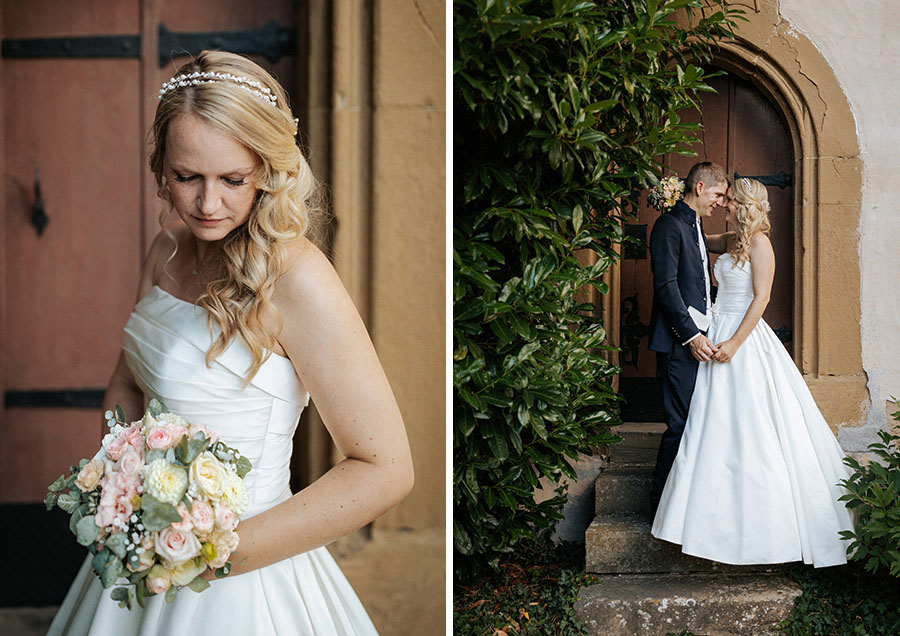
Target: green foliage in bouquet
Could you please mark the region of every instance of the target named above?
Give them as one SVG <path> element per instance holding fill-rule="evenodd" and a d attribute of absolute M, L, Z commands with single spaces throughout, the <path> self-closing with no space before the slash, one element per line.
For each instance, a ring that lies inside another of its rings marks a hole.
<path fill-rule="evenodd" d="M 105 523 L 100 515 L 103 482 L 96 473 L 89 487 L 77 481 L 88 464 L 98 463 L 99 475 L 109 475 L 110 467 L 117 462 L 81 459 L 77 465 L 70 466 L 70 475 L 61 475 L 50 485 L 44 502 L 48 511 L 56 505 L 71 515 L 69 526 L 79 544 L 86 546 L 92 555 L 92 567 L 105 589 L 119 583 L 111 592 L 111 598 L 130 610 L 134 600 L 143 608 L 146 597 L 156 595 L 145 581 L 154 570 L 141 562 L 141 548 L 128 539 L 134 532 L 143 535 L 167 529 L 171 524 L 181 522 L 182 518 L 174 504 L 183 504 L 189 514 L 192 509 L 192 496 L 188 488 L 188 468 L 206 450 L 220 462 L 231 464 L 236 475 L 242 480 L 251 469 L 251 462 L 236 450 L 219 441 L 213 442 L 202 429 L 190 436 L 183 434 L 177 444 L 164 450 L 159 448 L 147 449 L 140 461 L 143 469 L 157 461 L 170 474 L 175 474 L 181 486 L 173 491 L 171 501 L 164 501 L 145 490 L 131 499 L 133 511 L 129 521 L 120 525 L 121 531 L 108 533 L 100 527 Z M 179 587 L 186 587 L 198 593 L 210 586 L 198 573 L 193 579 L 177 586 L 173 583 L 165 592 L 166 602 L 173 601 Z M 134 425 L 157 426 L 160 417 L 168 412 L 164 404 L 152 399 L 142 421 Z M 216 558 L 216 547 L 210 543 L 202 546 L 200 554 L 188 560 L 199 573 L 205 570 L 207 562 Z M 129 426 L 122 407 L 116 406 L 114 411 L 107 414 L 109 428 L 120 433 Z M 220 578 L 229 575 L 231 564 L 227 561 L 215 570 L 215 576 Z M 142 445 L 146 442 L 141 431 L 136 430 Z"/>
<path fill-rule="evenodd" d="M 610 381 L 619 370 L 602 356 L 606 330 L 579 292 L 591 286 L 606 294 L 602 276 L 617 258 L 616 244 L 623 240 L 622 219 L 634 211 L 635 192 L 659 181 L 663 168 L 659 158 L 666 153 L 689 153 L 698 125 L 682 122 L 678 111 L 698 104 L 698 92 L 710 90 L 707 73 L 698 65 L 709 59 L 717 38 L 731 36 L 737 11 L 723 3 L 697 0 L 628 0 L 620 2 L 497 0 L 460 0 L 454 3 L 454 245 L 453 249 L 454 347 L 454 546 L 461 575 L 514 550 L 519 541 L 558 518 L 564 496 L 535 504 L 532 494 L 541 476 L 557 484 L 563 476 L 575 476 L 570 462 L 596 445 L 616 441 L 608 429 L 617 422 L 617 398 Z"/>
<path fill-rule="evenodd" d="M 840 484 L 849 492 L 840 498 L 856 516 L 853 531 L 841 531 L 841 537 L 851 541 L 847 550 L 852 560 L 864 562 L 866 570 L 873 573 L 883 569 L 896 577 L 900 577 L 900 437 L 881 430 L 879 436 L 881 440 L 868 446 L 868 450 L 876 456 L 875 460 L 863 465 L 848 456 L 843 462 L 853 469 L 854 473 Z M 895 420 L 900 421 L 900 411 L 893 414 Z"/>

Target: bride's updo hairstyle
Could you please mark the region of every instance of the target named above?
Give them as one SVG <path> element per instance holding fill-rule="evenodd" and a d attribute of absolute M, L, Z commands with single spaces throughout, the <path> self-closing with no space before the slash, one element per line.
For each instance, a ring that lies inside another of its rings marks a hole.
<path fill-rule="evenodd" d="M 768 218 L 768 213 L 770 209 L 766 187 L 757 180 L 742 177 L 735 180 L 733 187 L 734 200 L 737 205 L 736 213 L 738 225 L 735 231 L 735 242 L 730 252 L 733 258 L 733 267 L 749 260 L 749 247 L 751 238 L 758 232 L 768 233 L 771 228 Z"/>
<path fill-rule="evenodd" d="M 319 210 L 317 183 L 295 139 L 297 124 L 289 108 L 285 92 L 272 76 L 248 58 L 226 52 L 204 51 L 193 61 L 183 65 L 161 91 L 152 131 L 154 145 L 149 164 L 155 175 L 159 196 L 169 204 L 160 214 L 160 225 L 164 224 L 173 206 L 164 181 L 164 164 L 168 126 L 180 114 L 193 114 L 237 140 L 251 150 L 260 160 L 257 172 L 250 177 L 258 193 L 247 223 L 234 230 L 220 242 L 219 251 L 224 263 L 224 277 L 211 283 L 196 303 L 208 310 L 210 330 L 217 324 L 222 331 L 206 354 L 207 365 L 220 355 L 237 334 L 244 339 L 253 357 L 245 379 L 249 382 L 277 345 L 277 333 L 266 329 L 262 320 L 264 313 L 276 310 L 271 300 L 275 282 L 284 270 L 288 243 L 308 232 Z"/>

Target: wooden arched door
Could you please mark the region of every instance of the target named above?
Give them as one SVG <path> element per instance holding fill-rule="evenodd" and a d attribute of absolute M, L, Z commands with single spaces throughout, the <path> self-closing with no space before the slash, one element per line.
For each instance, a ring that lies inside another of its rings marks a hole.
<path fill-rule="evenodd" d="M 698 156 L 667 155 L 665 161 L 676 175 L 684 178 L 694 163 L 707 160 L 719 163 L 732 175 L 753 176 L 767 184 L 770 204 L 771 237 L 776 257 L 776 271 L 771 300 L 763 318 L 776 332 L 789 351 L 793 354 L 794 258 L 793 177 L 794 156 L 788 127 L 780 112 L 751 82 L 730 73 L 710 80 L 717 92 L 703 94 L 701 112 L 692 110 L 682 114 L 684 120 L 702 123 L 701 142 L 693 146 Z M 620 389 L 627 401 L 622 414 L 625 421 L 662 421 L 662 410 L 656 371 L 656 354 L 648 350 L 648 332 L 652 303 L 652 281 L 648 243 L 651 230 L 660 213 L 646 205 L 646 193 L 642 193 L 637 218 L 626 225 L 626 234 L 637 239 L 639 244 L 625 245 L 620 271 L 620 364 L 622 368 Z M 711 218 L 704 220 L 705 232 L 712 234 L 726 231 L 725 209 L 718 209 Z M 714 264 L 717 255 L 710 257 Z"/>

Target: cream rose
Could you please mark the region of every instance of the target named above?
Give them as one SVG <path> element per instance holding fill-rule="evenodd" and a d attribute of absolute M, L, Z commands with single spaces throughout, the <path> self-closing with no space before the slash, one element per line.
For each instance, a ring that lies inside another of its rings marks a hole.
<path fill-rule="evenodd" d="M 202 563 L 200 565 L 196 565 L 193 559 L 191 559 L 174 568 L 172 575 L 172 583 L 178 586 L 188 585 L 194 578 L 205 571 L 206 565 Z"/>
<path fill-rule="evenodd" d="M 152 567 L 148 573 L 146 580 L 147 586 L 150 592 L 154 594 L 158 594 L 166 591 L 171 586 L 172 572 L 160 564 L 157 564 Z"/>
<path fill-rule="evenodd" d="M 144 550 L 139 556 L 139 566 L 133 570 L 129 564 L 128 568 L 130 571 L 141 572 L 153 566 L 155 557 L 155 552 L 152 550 Z"/>
<path fill-rule="evenodd" d="M 94 489 L 99 484 L 100 480 L 103 476 L 105 467 L 104 463 L 100 458 L 95 458 L 84 466 L 80 471 L 75 481 L 75 485 L 83 492 L 88 492 Z"/>
<path fill-rule="evenodd" d="M 201 547 L 198 538 L 191 533 L 169 527 L 156 533 L 154 539 L 156 553 L 175 567 L 198 555 Z"/>
<path fill-rule="evenodd" d="M 230 507 L 222 503 L 220 503 L 215 506 L 215 517 L 216 525 L 219 529 L 228 530 L 233 530 L 238 521 L 236 516 Z"/>
<path fill-rule="evenodd" d="M 239 535 L 235 532 L 230 530 L 214 531 L 210 537 L 210 543 L 212 543 L 216 551 L 216 556 L 213 560 L 209 562 L 209 566 L 214 569 L 222 567 L 226 563 L 233 552 L 237 549 L 239 542 Z"/>
<path fill-rule="evenodd" d="M 224 491 L 227 474 L 220 462 L 211 452 L 205 451 L 198 456 L 192 463 L 190 467 L 190 480 L 198 489 L 202 493 L 216 499 L 220 497 Z"/>
<path fill-rule="evenodd" d="M 143 470 L 145 491 L 161 501 L 176 505 L 184 495 L 188 486 L 188 476 L 186 471 L 182 468 L 169 463 L 166 459 L 160 458 L 145 466 Z"/>

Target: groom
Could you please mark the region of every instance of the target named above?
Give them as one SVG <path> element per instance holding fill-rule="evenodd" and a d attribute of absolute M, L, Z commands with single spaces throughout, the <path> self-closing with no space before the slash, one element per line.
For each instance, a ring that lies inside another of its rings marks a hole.
<path fill-rule="evenodd" d="M 711 282 L 708 249 L 701 222 L 702 217 L 709 217 L 717 206 L 724 206 L 728 182 L 724 169 L 711 161 L 694 164 L 686 178 L 684 199 L 656 220 L 650 239 L 651 262 L 654 290 L 650 330 L 650 350 L 657 352 L 658 372 L 661 380 L 666 426 L 659 448 L 650 495 L 652 512 L 656 510 L 667 478 L 677 453 L 687 417 L 699 363 L 710 359 L 718 350 L 705 335 L 710 323 L 709 315 Z"/>

